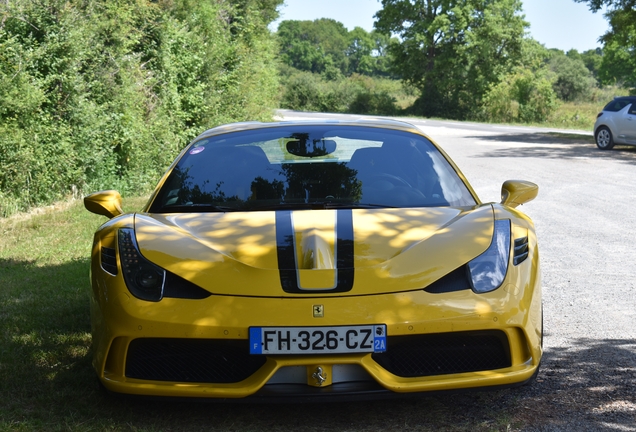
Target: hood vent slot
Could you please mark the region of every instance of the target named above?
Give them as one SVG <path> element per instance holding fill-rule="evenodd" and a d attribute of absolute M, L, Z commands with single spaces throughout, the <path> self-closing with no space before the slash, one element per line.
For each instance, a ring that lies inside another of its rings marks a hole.
<path fill-rule="evenodd" d="M 514 247 L 513 262 L 515 266 L 521 263 L 527 259 L 529 253 L 528 238 L 527 236 L 522 238 L 516 239 L 514 241 Z"/>

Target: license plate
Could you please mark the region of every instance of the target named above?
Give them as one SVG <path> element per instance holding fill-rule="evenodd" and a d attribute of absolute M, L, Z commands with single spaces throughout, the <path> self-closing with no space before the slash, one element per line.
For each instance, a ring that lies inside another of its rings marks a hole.
<path fill-rule="evenodd" d="M 253 327 L 249 328 L 250 348 L 250 354 L 319 354 L 381 352 L 386 351 L 386 325 L 348 326 L 320 327 Z"/>

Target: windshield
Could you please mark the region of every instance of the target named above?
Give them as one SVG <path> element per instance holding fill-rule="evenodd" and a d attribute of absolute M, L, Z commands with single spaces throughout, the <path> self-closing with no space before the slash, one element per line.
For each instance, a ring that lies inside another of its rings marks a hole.
<path fill-rule="evenodd" d="M 386 207 L 475 206 L 475 201 L 457 174 L 430 141 L 419 135 L 379 128 L 333 125 L 319 126 L 291 125 L 224 134 L 203 139 L 192 143 L 173 169 L 163 186 L 158 192 L 149 210 L 156 213 L 204 211 L 253 211 L 279 209 Z"/>

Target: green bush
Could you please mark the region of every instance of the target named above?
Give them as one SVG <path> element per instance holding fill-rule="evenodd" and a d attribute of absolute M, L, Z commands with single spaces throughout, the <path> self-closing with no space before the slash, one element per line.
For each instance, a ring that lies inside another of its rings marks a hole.
<path fill-rule="evenodd" d="M 553 83 L 553 88 L 559 98 L 563 101 L 580 101 L 589 99 L 590 95 L 597 86 L 597 81 L 581 59 L 577 58 L 573 58 L 557 53 L 549 60 L 549 69 L 557 76 Z"/>
<path fill-rule="evenodd" d="M 394 115 L 398 112 L 396 105 L 396 98 L 385 91 L 375 93 L 373 92 L 364 91 L 357 93 L 348 110 L 348 111 L 352 113 L 379 115 Z"/>
<path fill-rule="evenodd" d="M 491 87 L 483 99 L 483 119 L 488 121 L 508 123 L 513 122 L 522 122 L 531 123 L 545 121 L 554 111 L 558 106 L 558 101 L 555 93 L 552 88 L 552 84 L 544 71 L 539 70 L 534 72 L 528 69 L 518 69 L 512 73 L 507 75 L 497 84 Z"/>
<path fill-rule="evenodd" d="M 347 109 L 354 96 L 351 88 L 346 85 L 347 80 L 343 78 L 336 80 L 326 80 L 321 75 L 308 72 L 298 71 L 289 76 L 283 84 L 281 107 L 296 110 L 324 112 L 346 112 Z"/>
<path fill-rule="evenodd" d="M 356 74 L 333 80 L 326 79 L 324 75 L 290 69 L 283 66 L 282 73 L 282 94 L 281 107 L 296 110 L 324 112 L 349 113 L 377 115 L 394 115 L 399 113 L 400 109 L 397 105 L 398 98 L 403 99 L 410 97 L 409 92 L 405 90 L 400 82 L 382 78 L 373 78 Z"/>
<path fill-rule="evenodd" d="M 117 0 L 22 0 L 1 5 L 0 50 L 0 216 L 67 197 L 106 188 L 117 188 L 125 193 L 149 188 L 188 141 L 207 128 L 231 121 L 269 120 L 277 103 L 278 80 L 275 62 L 276 46 L 267 24 L 276 17 L 276 8 L 282 1 L 239 0 L 228 2 L 198 2 L 194 0 L 178 0 L 153 2 Z"/>

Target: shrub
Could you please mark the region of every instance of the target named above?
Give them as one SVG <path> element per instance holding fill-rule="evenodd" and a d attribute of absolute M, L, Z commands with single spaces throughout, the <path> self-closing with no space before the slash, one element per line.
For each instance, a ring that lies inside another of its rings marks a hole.
<path fill-rule="evenodd" d="M 385 91 L 373 92 L 362 90 L 356 94 L 354 99 L 349 106 L 348 112 L 360 114 L 385 115 L 394 115 L 397 113 L 396 102 L 396 98 Z"/>
<path fill-rule="evenodd" d="M 546 76 L 545 71 L 531 71 L 527 69 L 518 69 L 512 73 L 507 75 L 497 84 L 490 88 L 483 100 L 483 117 L 489 121 L 496 122 L 544 122 L 558 106 L 558 102 L 550 81 Z"/>
<path fill-rule="evenodd" d="M 125 192 L 149 188 L 188 141 L 206 128 L 233 121 L 270 119 L 277 102 L 278 83 L 275 64 L 276 46 L 266 24 L 276 16 L 275 8 L 283 1 L 199 2 L 192 0 L 177 0 L 160 2 L 108 0 L 24 0 L 19 2 L 5 2 L 0 29 L 0 217 L 79 193 L 115 187 Z"/>
<path fill-rule="evenodd" d="M 564 101 L 575 101 L 588 99 L 597 84 L 596 80 L 580 58 L 573 58 L 560 54 L 554 54 L 549 63 L 549 69 L 557 76 L 553 83 L 553 88 L 559 98 Z"/>
<path fill-rule="evenodd" d="M 295 110 L 382 115 L 393 115 L 398 113 L 397 100 L 398 96 L 404 99 L 409 96 L 400 82 L 381 78 L 373 78 L 356 74 L 349 77 L 332 80 L 325 79 L 323 75 L 300 71 L 290 72 L 288 68 L 284 68 L 284 74 L 281 107 Z"/>

